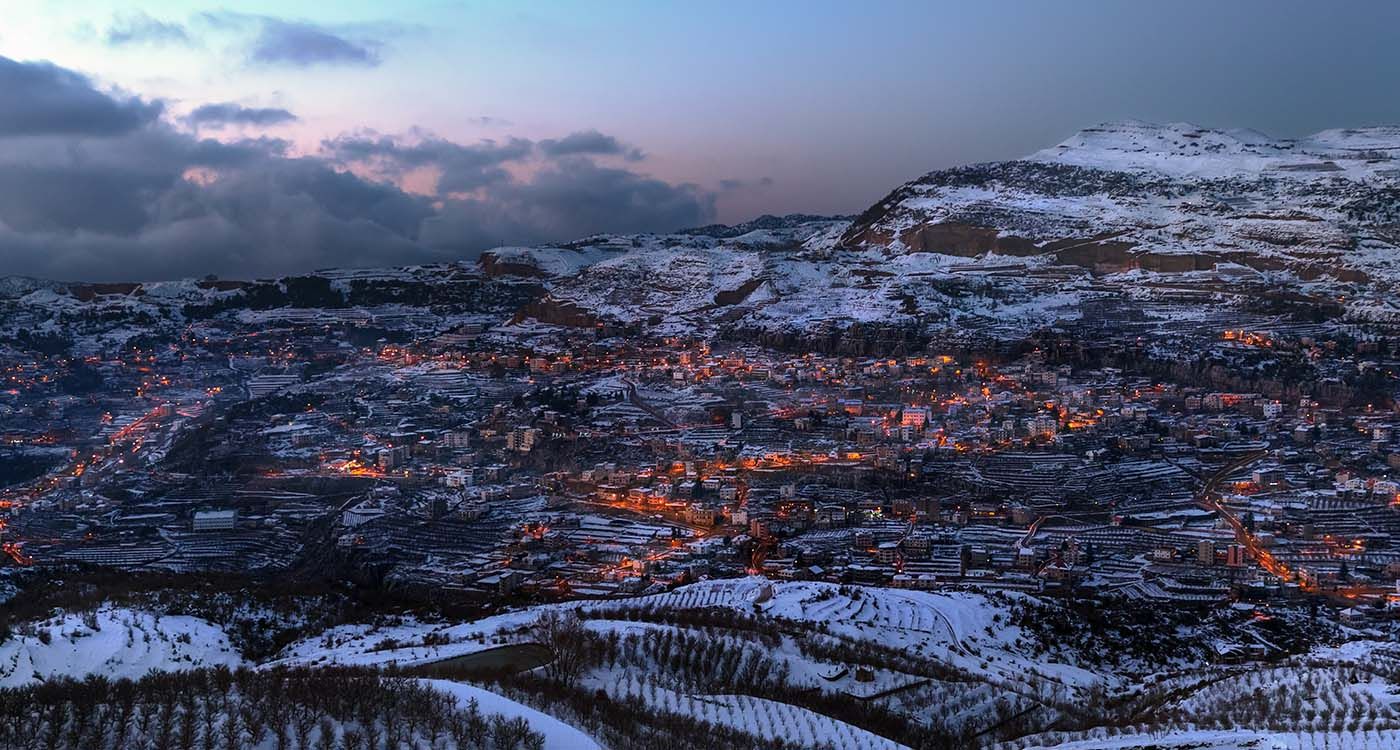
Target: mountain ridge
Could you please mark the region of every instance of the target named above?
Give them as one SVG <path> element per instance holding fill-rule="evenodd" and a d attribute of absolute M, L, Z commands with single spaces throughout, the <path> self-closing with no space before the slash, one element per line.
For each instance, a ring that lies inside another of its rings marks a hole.
<path fill-rule="evenodd" d="M 1067 264 L 1118 265 L 1118 270 L 1199 270 L 1223 262 L 1242 263 L 1260 271 L 1290 269 L 1309 279 L 1331 274 L 1340 280 L 1399 279 L 1394 228 L 1400 220 L 1400 127 L 1328 130 L 1301 139 L 1275 140 L 1254 131 L 1211 130 L 1187 124 L 1159 125 L 1130 121 L 1087 128 L 1057 145 L 1017 160 L 934 171 L 901 186 L 856 218 L 840 244 L 848 248 L 882 247 L 891 252 L 928 251 L 971 257 L 988 252 L 1030 256 L 1078 245 L 1079 252 L 1059 256 Z"/>
<path fill-rule="evenodd" d="M 914 345 L 949 334 L 1016 340 L 1057 325 L 1093 323 L 1105 305 L 1138 309 L 1132 315 L 1167 332 L 1177 322 L 1207 315 L 1301 315 L 1353 322 L 1400 320 L 1393 290 L 1400 281 L 1400 127 L 1333 129 L 1297 139 L 1274 139 L 1258 132 L 1129 121 L 1096 125 L 1024 158 L 936 170 L 904 184 L 855 217 L 763 216 L 742 224 L 633 235 L 601 234 L 558 245 L 493 248 L 476 260 L 387 269 L 338 269 L 259 281 L 190 280 L 136 284 L 85 284 L 11 278 L 0 280 L 0 296 L 33 320 L 84 305 L 163 319 L 235 309 L 399 304 L 450 307 L 475 315 L 500 316 L 499 325 L 530 323 L 632 334 L 734 337 L 804 345 L 849 330 Z"/>

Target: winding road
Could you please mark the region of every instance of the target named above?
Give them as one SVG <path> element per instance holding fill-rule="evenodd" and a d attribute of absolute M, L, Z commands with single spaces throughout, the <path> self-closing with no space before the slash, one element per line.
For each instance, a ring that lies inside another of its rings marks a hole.
<path fill-rule="evenodd" d="M 1231 474 L 1267 456 L 1267 451 L 1259 450 L 1245 455 L 1227 464 L 1208 478 L 1198 496 L 1197 501 L 1202 507 L 1220 514 L 1233 528 L 1237 541 L 1244 546 L 1251 557 L 1263 568 L 1284 582 L 1291 582 L 1296 578 L 1295 574 L 1275 558 L 1271 553 L 1260 546 L 1254 536 L 1244 525 L 1223 503 L 1218 488 Z"/>

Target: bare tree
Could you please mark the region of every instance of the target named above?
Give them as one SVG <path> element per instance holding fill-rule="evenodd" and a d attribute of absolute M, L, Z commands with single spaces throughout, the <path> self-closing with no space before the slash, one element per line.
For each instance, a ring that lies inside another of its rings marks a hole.
<path fill-rule="evenodd" d="M 375 719 L 371 718 L 368 722 L 363 724 L 364 730 L 365 743 L 370 750 L 379 750 L 383 734 L 379 727 L 378 723 Z"/>
<path fill-rule="evenodd" d="M 531 733 L 528 723 L 522 718 L 508 719 L 499 715 L 494 717 L 491 723 L 491 734 L 493 746 L 497 750 L 519 750 Z"/>
<path fill-rule="evenodd" d="M 44 750 L 57 750 L 61 746 L 64 728 L 67 722 L 67 704 L 59 702 L 50 704 L 47 714 L 47 728 L 42 741 Z"/>
<path fill-rule="evenodd" d="M 202 697 L 200 714 L 201 726 L 201 750 L 216 750 L 217 744 L 218 713 L 210 695 L 206 694 Z"/>
<path fill-rule="evenodd" d="M 176 709 L 174 701 L 168 696 L 163 696 L 156 717 L 155 740 L 154 746 L 155 750 L 169 750 L 175 746 L 176 716 Z"/>
<path fill-rule="evenodd" d="M 592 637 L 576 613 L 571 610 L 563 612 L 548 610 L 536 620 L 531 629 L 532 635 L 553 652 L 553 659 L 545 667 L 545 673 L 552 680 L 567 684 L 574 684 L 592 663 L 593 659 Z"/>
<path fill-rule="evenodd" d="M 244 699 L 239 705 L 239 716 L 244 730 L 248 736 L 251 744 L 256 745 L 261 743 L 266 731 L 266 726 L 260 713 L 254 703 L 250 700 Z"/>
<path fill-rule="evenodd" d="M 316 723 L 317 717 L 312 711 L 301 706 L 293 713 L 292 720 L 297 750 L 310 750 L 310 738 Z"/>
<path fill-rule="evenodd" d="M 359 731 L 352 729 L 346 729 L 343 733 L 340 746 L 341 750 L 361 750 L 365 747 L 363 735 Z"/>
<path fill-rule="evenodd" d="M 195 744 L 198 734 L 198 719 L 194 695 L 187 693 L 182 702 L 178 718 L 178 734 L 177 743 L 181 750 L 195 750 Z"/>
<path fill-rule="evenodd" d="M 237 717 L 230 706 L 229 712 L 225 716 L 221 728 L 221 750 L 236 750 L 243 746 L 242 739 L 243 734 Z"/>
<path fill-rule="evenodd" d="M 336 745 L 336 725 L 329 717 L 322 717 L 319 723 L 319 734 L 316 746 L 317 750 L 334 750 Z"/>

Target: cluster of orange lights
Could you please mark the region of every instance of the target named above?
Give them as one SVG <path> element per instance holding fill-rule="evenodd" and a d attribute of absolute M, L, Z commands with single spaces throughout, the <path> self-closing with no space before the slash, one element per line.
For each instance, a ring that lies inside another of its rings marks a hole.
<path fill-rule="evenodd" d="M 386 473 L 375 466 L 369 465 L 357 459 L 331 461 L 328 466 L 331 470 L 348 476 L 380 478 L 385 477 Z"/>
<path fill-rule="evenodd" d="M 8 556 L 17 564 L 23 566 L 29 566 L 33 564 L 34 560 L 23 552 L 20 546 L 11 542 L 5 542 L 0 547 L 0 552 Z"/>
<path fill-rule="evenodd" d="M 1272 340 L 1265 334 L 1240 330 L 1227 330 L 1222 333 L 1224 340 L 1261 348 L 1269 348 L 1273 346 Z"/>

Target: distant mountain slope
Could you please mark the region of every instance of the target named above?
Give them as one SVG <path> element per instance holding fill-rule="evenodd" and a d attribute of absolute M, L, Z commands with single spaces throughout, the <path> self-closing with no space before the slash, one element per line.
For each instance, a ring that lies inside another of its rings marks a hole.
<path fill-rule="evenodd" d="M 581 326 L 617 324 L 660 333 L 687 331 L 745 332 L 773 342 L 787 335 L 859 328 L 910 331 L 915 338 L 941 330 L 982 331 L 1013 338 L 1042 326 L 1080 319 L 1085 301 L 1117 297 L 1164 304 L 1166 317 L 1198 315 L 1203 296 L 1216 308 L 1290 302 L 1360 320 L 1400 317 L 1389 292 L 1400 278 L 1400 127 L 1330 130 L 1299 140 L 1278 140 L 1250 131 L 1217 131 L 1189 125 L 1124 122 L 1086 129 L 1062 143 L 1019 160 L 939 170 L 902 186 L 850 222 L 802 217 L 764 222 L 749 231 L 617 238 L 575 244 L 570 256 L 607 251 L 604 261 L 569 265 L 542 256 L 536 268 L 568 268 L 524 314 L 547 323 Z"/>
<path fill-rule="evenodd" d="M 1184 124 L 1156 125 L 1129 121 L 1086 129 L 1058 145 L 1017 161 L 972 166 L 934 172 L 903 186 L 858 217 L 841 241 L 848 248 L 881 248 L 891 252 L 928 252 L 973 257 L 989 253 L 1013 256 L 1052 256 L 1057 262 L 1105 271 L 1139 269 L 1168 272 L 1207 270 L 1228 262 L 1263 271 L 1287 270 L 1305 279 L 1328 277 L 1346 281 L 1396 281 L 1400 270 L 1400 127 L 1326 131 L 1300 140 L 1276 140 L 1252 131 L 1219 131 Z"/>
<path fill-rule="evenodd" d="M 473 262 L 389 269 L 333 270 L 258 282 L 212 280 L 119 284 L 56 283 L 16 278 L 0 279 L 0 344 L 55 348 L 76 337 L 80 354 L 143 336 L 174 335 L 190 320 L 286 309 L 335 310 L 323 319 L 363 328 L 364 318 L 418 321 L 405 337 L 442 334 L 464 324 L 541 324 L 623 335 L 727 337 L 788 348 L 862 354 L 917 350 L 939 340 L 1017 341 L 1049 327 L 1133 320 L 1136 335 L 1177 334 L 1185 323 L 1219 328 L 1282 319 L 1400 323 L 1400 127 L 1331 130 L 1291 141 L 1252 132 L 1126 122 L 1095 126 L 1023 159 L 935 171 L 900 187 L 856 217 L 766 216 L 732 227 L 708 226 L 666 234 L 598 235 L 554 246 L 495 248 Z M 317 316 L 261 313 L 257 317 L 313 324 Z"/>

